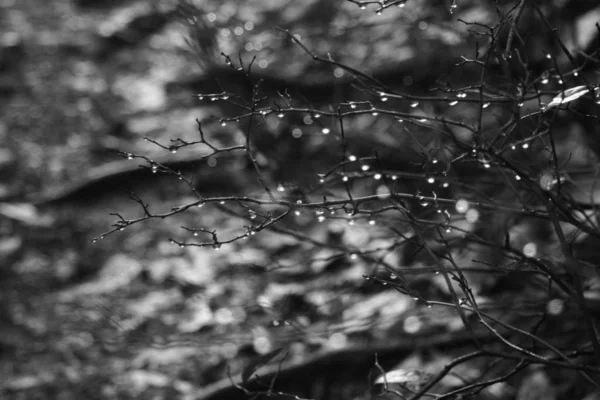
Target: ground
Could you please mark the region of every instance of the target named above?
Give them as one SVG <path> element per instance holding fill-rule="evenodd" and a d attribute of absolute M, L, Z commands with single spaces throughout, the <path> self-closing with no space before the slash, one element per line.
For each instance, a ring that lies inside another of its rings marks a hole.
<path fill-rule="evenodd" d="M 196 93 L 244 92 L 244 78 L 230 67 L 220 53 L 227 53 L 237 66 L 239 53 L 247 66 L 253 55 L 255 76 L 264 78 L 263 90 L 272 97 L 286 89 L 302 103 L 317 109 L 350 98 L 358 101 L 373 94 L 359 91 L 347 72 L 316 62 L 283 31 L 288 28 L 318 53 L 358 67 L 388 83 L 411 87 L 420 95 L 438 80 L 440 71 L 450 74 L 457 57 L 472 47 L 466 28 L 451 30 L 451 20 L 477 12 L 483 21 L 491 10 L 464 7 L 453 16 L 444 9 L 395 8 L 379 16 L 372 5 L 365 12 L 350 2 L 304 1 L 201 2 L 202 10 L 182 2 L 53 0 L 2 0 L 0 74 L 0 137 L 5 145 L 0 151 L 0 325 L 0 393 L 3 398 L 27 399 L 198 398 L 208 386 L 239 372 L 276 348 L 285 347 L 289 361 L 300 364 L 317 354 L 397 344 L 397 351 L 418 336 L 452 334 L 463 329 L 458 315 L 449 310 L 429 310 L 424 302 L 364 278 L 373 273 L 367 261 L 326 248 L 314 249 L 289 233 L 299 231 L 314 240 L 348 246 L 374 239 L 380 247 L 393 246 L 379 227 L 368 227 L 368 220 L 354 228 L 300 217 L 276 232 L 267 231 L 222 247 L 179 247 L 168 240 L 182 237 L 181 227 L 192 220 L 201 226 L 217 227 L 223 238 L 240 229 L 243 219 L 233 218 L 216 205 L 137 225 L 99 239 L 115 221 L 114 212 L 132 217 L 141 215 L 140 207 L 127 196 L 131 190 L 158 212 L 195 200 L 192 192 L 169 174 L 151 172 L 142 158 L 126 159 L 119 151 L 154 159 L 192 176 L 203 197 L 257 193 L 259 186 L 244 157 L 220 157 L 198 162 L 206 147 L 174 153 L 154 145 L 153 140 L 168 145 L 170 139 L 196 140 L 198 136 L 196 119 L 202 120 L 213 145 L 231 147 L 241 136 L 242 126 L 220 120 L 236 115 L 232 104 L 197 99 Z M 268 118 L 256 146 L 260 155 L 270 163 L 268 177 L 283 187 L 283 196 L 298 196 L 294 189 L 313 185 L 337 147 L 320 133 L 331 125 L 313 116 L 308 124 L 305 117 Z M 406 164 L 419 160 L 388 133 L 372 137 L 357 136 L 358 142 L 399 147 L 390 151 Z M 377 126 L 365 118 L 355 121 L 368 129 Z M 345 380 L 359 379 L 350 367 Z"/>

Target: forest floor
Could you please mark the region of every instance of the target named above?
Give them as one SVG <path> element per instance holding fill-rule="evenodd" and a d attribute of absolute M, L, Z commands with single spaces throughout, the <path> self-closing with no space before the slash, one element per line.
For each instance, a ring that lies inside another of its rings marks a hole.
<path fill-rule="evenodd" d="M 311 58 L 274 29 L 274 24 L 293 28 L 323 54 L 335 50 L 342 61 L 363 65 L 371 71 L 415 61 L 427 65 L 436 55 L 436 44 L 460 46 L 464 38 L 444 30 L 446 25 L 430 23 L 426 46 L 391 24 L 401 10 L 393 10 L 381 18 L 370 9 L 362 24 L 381 24 L 377 47 L 353 33 L 359 21 L 347 10 L 358 8 L 349 1 L 338 14 L 326 8 L 335 2 L 250 1 L 238 6 L 236 1 L 209 2 L 202 17 L 211 23 L 196 24 L 196 53 L 191 52 L 183 37 L 190 34 L 185 19 L 174 18 L 175 3 L 161 2 L 157 9 L 144 0 L 115 1 L 55 0 L 2 0 L 0 75 L 0 138 L 5 145 L 0 151 L 0 375 L 0 398 L 26 399 L 196 398 L 204 387 L 241 371 L 252 359 L 283 346 L 295 362 L 314 354 L 414 339 L 421 335 L 458 332 L 463 325 L 455 313 L 431 310 L 410 297 L 363 279 L 372 272 L 366 262 L 324 248 L 305 266 L 307 248 L 292 237 L 270 231 L 220 248 L 174 246 L 168 239 L 181 234 L 181 226 L 192 217 L 203 226 L 215 226 L 224 231 L 238 229 L 239 222 L 211 208 L 134 227 L 94 242 L 115 220 L 109 213 L 140 215 L 139 207 L 126 196 L 129 189 L 157 209 L 165 210 L 194 198 L 171 177 L 129 167 L 133 163 L 117 155 L 117 149 L 174 163 L 187 155 L 172 155 L 142 138 L 149 138 L 164 143 L 175 137 L 192 138 L 198 134 L 195 120 L 231 111 L 194 98 L 193 84 L 210 82 L 207 64 L 227 68 L 218 52 L 255 54 L 257 72 L 280 82 L 327 91 L 328 99 L 336 99 L 336 86 L 319 85 L 332 79 L 332 72 L 313 65 Z M 218 166 L 186 160 L 185 169 L 201 183 L 205 194 L 236 193 L 253 191 L 255 176 L 241 165 L 226 173 Z M 345 236 L 344 240 L 361 241 L 366 228 L 297 220 L 296 225 L 315 239 Z M 234 126 L 221 127 L 217 121 L 207 127 L 215 144 L 226 145 L 238 132 Z M 291 172 L 287 179 L 306 179 L 306 171 Z M 408 10 L 406 26 L 423 16 Z M 128 170 L 100 179 L 104 173 Z"/>

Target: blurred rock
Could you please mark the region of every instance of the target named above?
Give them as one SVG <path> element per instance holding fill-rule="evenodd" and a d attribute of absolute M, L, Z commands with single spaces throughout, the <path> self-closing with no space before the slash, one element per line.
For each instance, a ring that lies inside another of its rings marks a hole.
<path fill-rule="evenodd" d="M 7 258 L 18 251 L 22 247 L 23 239 L 19 236 L 10 236 L 12 237 L 0 238 L 0 260 Z"/>
<path fill-rule="evenodd" d="M 108 56 L 126 47 L 135 46 L 150 36 L 160 31 L 169 22 L 169 17 L 167 13 L 160 11 L 150 2 L 139 2 L 114 10 L 110 16 L 99 25 L 98 29 L 98 33 L 102 39 L 104 51 L 100 55 L 101 58 Z"/>
<path fill-rule="evenodd" d="M 156 111 L 161 109 L 167 104 L 167 98 L 162 83 L 152 79 L 143 79 L 137 76 L 119 78 L 112 89 L 127 100 L 130 111 Z"/>
<path fill-rule="evenodd" d="M 125 254 L 116 254 L 107 260 L 95 280 L 78 285 L 70 289 L 63 291 L 60 296 L 63 301 L 69 301 L 81 296 L 91 296 L 109 293 L 131 284 L 133 280 L 137 278 L 142 270 L 142 264 L 137 260 Z"/>
<path fill-rule="evenodd" d="M 12 152 L 11 151 L 11 150 L 4 148 L 6 149 L 0 149 L 0 170 L 1 170 L 9 166 L 15 162 L 16 158 Z"/>
<path fill-rule="evenodd" d="M 0 215 L 32 227 L 46 227 L 51 226 L 54 221 L 54 218 L 48 214 L 41 214 L 35 206 L 29 203 L 0 203 Z"/>

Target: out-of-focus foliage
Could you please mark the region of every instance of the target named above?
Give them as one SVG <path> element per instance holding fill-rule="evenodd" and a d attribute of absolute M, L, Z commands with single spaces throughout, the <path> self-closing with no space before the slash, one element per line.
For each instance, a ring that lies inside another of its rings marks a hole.
<path fill-rule="evenodd" d="M 0 43 L 0 140 L 0 264 L 0 398 L 243 398 L 244 392 L 230 386 L 229 371 L 254 391 L 277 390 L 314 398 L 360 398 L 387 388 L 390 399 L 427 389 L 435 393 L 470 392 L 481 398 L 591 398 L 598 371 L 593 336 L 599 312 L 597 189 L 598 133 L 597 88 L 598 8 L 593 2 L 553 1 L 544 3 L 410 0 L 378 11 L 380 4 L 344 1 L 107 1 L 59 0 L 51 1 L 0 1 L 4 13 Z M 107 212 L 118 213 L 114 233 L 89 241 L 107 226 Z M 445 369 L 463 355 L 482 350 L 470 338 L 480 339 L 487 352 Z M 155 213 L 173 214 L 146 223 L 123 223 Z M 277 198 L 272 202 L 257 176 L 256 169 Z M 290 213 L 273 225 L 273 217 L 286 206 Z M 481 320 L 503 336 L 490 338 Z M 346 113 L 341 135 L 339 113 Z M 274 349 L 286 348 L 282 361 Z M 234 196 L 260 200 L 247 203 Z M 316 62 L 306 50 L 324 59 Z"/>

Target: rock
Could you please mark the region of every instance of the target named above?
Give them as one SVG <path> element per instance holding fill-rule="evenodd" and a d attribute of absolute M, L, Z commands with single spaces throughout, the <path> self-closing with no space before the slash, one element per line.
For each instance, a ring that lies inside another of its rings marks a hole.
<path fill-rule="evenodd" d="M 116 254 L 107 260 L 95 280 L 78 285 L 71 289 L 68 289 L 62 292 L 59 297 L 64 301 L 69 301 L 81 296 L 92 296 L 110 293 L 128 285 L 132 283 L 132 281 L 138 277 L 142 270 L 142 264 L 137 260 L 125 254 Z"/>

